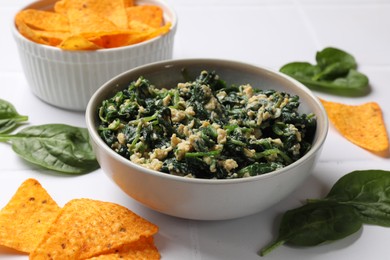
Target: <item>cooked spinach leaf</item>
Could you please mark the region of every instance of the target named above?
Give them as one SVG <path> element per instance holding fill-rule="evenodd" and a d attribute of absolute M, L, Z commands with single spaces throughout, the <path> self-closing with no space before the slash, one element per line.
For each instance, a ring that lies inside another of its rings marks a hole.
<path fill-rule="evenodd" d="M 286 243 L 299 246 L 313 246 L 325 242 L 341 239 L 354 233 L 360 229 L 363 224 L 370 224 L 390 227 L 390 171 L 376 170 L 366 170 L 364 171 L 355 171 L 345 175 L 336 182 L 326 197 L 322 199 L 309 199 L 306 204 L 299 208 L 287 211 L 283 216 L 280 224 L 278 236 L 275 241 L 261 250 L 259 255 L 263 256 L 280 246 Z"/>
<path fill-rule="evenodd" d="M 357 64 L 354 57 L 348 53 L 342 50 L 330 47 L 316 53 L 316 60 L 317 64 L 311 64 L 307 62 L 295 62 L 289 63 L 281 67 L 280 71 L 296 79 L 308 87 L 313 89 L 341 95 L 356 96 L 363 95 L 367 93 L 369 89 L 369 81 L 367 76 L 357 71 Z"/>
<path fill-rule="evenodd" d="M 28 120 L 28 116 L 20 115 L 12 104 L 5 100 L 0 99 L 0 133 L 8 133 L 10 132 L 14 129 L 22 122 L 24 122 Z"/>
<path fill-rule="evenodd" d="M 299 113 L 299 97 L 288 93 L 271 90 L 262 90 L 246 84 L 238 86 L 226 84 L 215 72 L 202 71 L 197 78 L 160 89 L 143 77 L 129 83 L 129 87 L 117 93 L 112 97 L 103 101 L 99 109 L 100 124 L 99 129 L 100 136 L 114 151 L 132 161 L 149 168 L 171 174 L 201 178 L 215 178 L 219 179 L 255 176 L 279 169 L 301 158 L 310 148 L 316 129 L 316 115 Z"/>
<path fill-rule="evenodd" d="M 48 169 L 69 174 L 82 174 L 97 169 L 99 166 L 89 140 L 89 135 L 86 128 L 75 127 L 63 124 L 46 124 L 48 125 L 33 126 L 27 127 L 15 134 L 0 134 L 0 142 L 12 142 L 12 148 L 19 156 L 32 163 Z"/>

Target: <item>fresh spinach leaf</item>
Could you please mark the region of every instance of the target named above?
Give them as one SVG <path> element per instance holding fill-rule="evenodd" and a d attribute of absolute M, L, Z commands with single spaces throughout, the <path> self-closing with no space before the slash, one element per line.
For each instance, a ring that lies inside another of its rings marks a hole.
<path fill-rule="evenodd" d="M 89 135 L 86 129 L 63 124 L 46 124 L 48 125 L 33 126 L 27 127 L 15 134 L 0 134 L 0 142 L 12 142 L 12 148 L 19 156 L 32 163 L 48 169 L 69 174 L 82 174 L 97 169 L 99 166 L 89 140 Z"/>
<path fill-rule="evenodd" d="M 381 170 L 367 170 L 365 171 L 355 171 L 348 174 L 339 179 L 332 188 L 329 193 L 325 198 L 324 201 L 332 201 L 337 202 L 340 204 L 349 205 L 355 207 L 364 223 L 390 227 L 390 172 Z"/>
<path fill-rule="evenodd" d="M 20 115 L 16 110 L 14 106 L 6 100 L 0 99 L 0 133 L 8 133 L 10 132 L 17 127 L 17 125 L 21 123 L 28 120 L 28 116 Z"/>
<path fill-rule="evenodd" d="M 354 57 L 348 53 L 344 51 L 334 48 L 326 48 L 321 51 L 316 53 L 316 59 L 318 67 L 321 69 L 321 73 L 317 74 L 315 79 L 322 79 L 326 80 L 329 79 L 331 80 L 338 77 L 342 77 L 348 73 L 352 69 L 357 69 L 357 64 Z"/>
<path fill-rule="evenodd" d="M 279 231 L 279 235 L 275 241 L 261 250 L 260 255 L 264 256 L 276 248 L 286 243 L 299 246 L 313 246 L 328 241 L 340 239 L 352 234 L 361 228 L 362 224 L 369 224 L 390 227 L 390 171 L 378 170 L 364 170 L 362 171 L 354 171 L 345 175 L 335 183 L 326 197 L 322 199 L 309 199 L 305 205 L 296 209 L 290 210 L 285 213 L 282 218 Z"/>
<path fill-rule="evenodd" d="M 341 95 L 356 96 L 363 95 L 367 93 L 369 89 L 369 80 L 367 76 L 357 71 L 357 64 L 354 57 L 348 53 L 342 50 L 330 47 L 324 49 L 316 54 L 316 60 L 317 64 L 314 65 L 307 62 L 294 62 L 286 64 L 280 68 L 280 72 L 284 73 L 294 78 L 310 88 L 313 89 Z"/>
<path fill-rule="evenodd" d="M 354 208 L 350 206 L 331 203 L 322 202 L 320 203 L 307 204 L 299 208 L 287 211 L 283 216 L 280 225 L 278 238 L 272 243 L 261 250 L 259 255 L 263 256 L 266 255 L 278 247 L 286 243 L 297 246 L 314 246 L 324 242 L 337 240 L 348 236 L 356 232 L 362 227 L 362 223 Z"/>

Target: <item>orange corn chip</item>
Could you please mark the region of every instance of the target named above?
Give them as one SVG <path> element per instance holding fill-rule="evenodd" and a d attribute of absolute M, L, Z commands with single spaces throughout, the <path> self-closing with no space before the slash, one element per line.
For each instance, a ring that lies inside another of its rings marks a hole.
<path fill-rule="evenodd" d="M 121 247 L 117 249 L 114 253 L 100 255 L 96 257 L 90 258 L 90 260 L 109 260 L 122 259 L 145 260 L 157 260 L 161 257 L 157 249 L 154 244 L 153 237 L 142 237 L 137 241 L 132 243 Z"/>
<path fill-rule="evenodd" d="M 54 9 L 53 7 L 55 13 L 65 14 L 66 16 L 67 6 L 66 8 L 67 1 L 65 0 L 60 0 L 56 2 L 55 1 L 54 7 Z"/>
<path fill-rule="evenodd" d="M 124 7 L 128 7 L 133 6 L 135 5 L 133 0 L 123 0 L 124 3 Z"/>
<path fill-rule="evenodd" d="M 77 50 L 96 50 L 101 48 L 101 47 L 83 37 L 79 36 L 72 36 L 67 38 L 59 44 L 59 46 L 61 49 L 74 51 Z"/>
<path fill-rule="evenodd" d="M 93 12 L 87 10 L 69 9 L 67 13 L 69 21 L 70 27 L 70 32 L 74 35 L 85 34 L 89 34 L 93 33 L 94 35 L 99 33 L 116 31 L 120 30 L 113 23 L 104 17 L 100 16 Z"/>
<path fill-rule="evenodd" d="M 42 237 L 47 231 L 49 227 L 58 215 L 60 208 L 41 185 L 39 182 L 33 179 L 28 179 L 19 187 L 15 194 L 4 208 L 0 212 L 0 245 L 6 246 L 23 252 L 30 252 L 37 246 L 40 237 Z"/>
<path fill-rule="evenodd" d="M 69 32 L 65 32 L 49 31 L 45 31 L 33 30 L 36 36 L 37 36 L 48 44 L 48 45 L 55 46 L 59 45 L 63 41 L 71 36 Z"/>
<path fill-rule="evenodd" d="M 36 34 L 36 32 L 28 26 L 22 21 L 18 20 L 16 20 L 16 25 L 20 33 L 25 37 L 30 40 L 40 44 L 44 44 L 49 45 L 49 43 L 41 37 L 40 36 Z"/>
<path fill-rule="evenodd" d="M 153 28 L 149 26 L 144 25 L 142 29 L 132 29 L 122 33 L 118 33 L 112 34 L 101 35 L 101 46 L 105 48 L 111 48 L 130 45 L 142 42 L 156 37 L 165 34 L 170 28 L 170 22 L 164 26 L 159 28 Z"/>
<path fill-rule="evenodd" d="M 61 0 L 55 4 L 55 11 L 61 13 L 67 13 L 71 10 L 78 10 L 81 12 L 87 12 L 96 14 L 98 16 L 105 18 L 111 22 L 118 28 L 126 29 L 128 21 L 127 20 L 127 15 L 125 9 L 125 4 L 123 0 L 98 0 L 100 1 L 92 0 Z"/>
<path fill-rule="evenodd" d="M 127 16 L 129 21 L 138 21 L 140 22 L 148 25 L 155 28 L 162 26 L 163 22 L 163 12 L 161 8 L 157 6 L 149 5 L 141 5 L 139 6 L 134 6 L 126 8 Z"/>
<path fill-rule="evenodd" d="M 15 24 L 22 35 L 36 43 L 54 46 L 67 50 L 94 50 L 102 48 L 112 48 L 125 46 L 142 42 L 166 33 L 170 31 L 171 23 L 166 23 L 164 26 L 163 12 L 162 8 L 152 5 L 135 6 L 133 0 L 62 0 L 55 2 L 53 11 L 48 11 L 28 9 L 20 12 L 15 16 Z"/>
<path fill-rule="evenodd" d="M 127 43 L 129 45 L 149 40 L 156 37 L 160 35 L 162 35 L 168 32 L 170 28 L 171 24 L 169 23 L 168 23 L 167 24 L 161 27 L 145 31 L 143 31 L 131 34 Z"/>
<path fill-rule="evenodd" d="M 375 153 L 383 153 L 389 151 L 389 140 L 383 118 L 381 109 L 377 103 L 373 102 L 368 103 L 356 106 L 348 105 L 321 100 L 328 114 L 330 120 L 338 131 L 347 139 L 353 143 L 363 148 Z"/>
<path fill-rule="evenodd" d="M 76 199 L 67 203 L 63 208 L 57 218 L 53 223 L 35 250 L 30 255 L 30 259 L 42 259 L 49 255 L 53 259 L 60 257 L 63 259 L 82 259 L 89 258 L 103 254 L 114 253 L 119 248 L 137 241 L 142 237 L 149 237 L 157 233 L 158 227 L 135 214 L 126 208 L 113 203 L 104 202 L 87 199 Z"/>
<path fill-rule="evenodd" d="M 130 20 L 132 21 L 129 21 L 129 30 L 136 33 L 138 32 L 139 33 L 149 31 L 157 29 L 155 28 L 154 28 L 142 22 L 134 20 Z"/>
<path fill-rule="evenodd" d="M 34 29 L 48 31 L 52 31 L 65 32 L 69 31 L 69 26 L 68 19 L 65 15 L 57 13 L 46 11 L 31 9 L 27 9 L 20 12 L 16 15 L 16 19 L 23 20 L 25 24 Z"/>
<path fill-rule="evenodd" d="M 124 46 L 128 45 L 128 40 L 130 36 L 128 33 L 123 33 L 121 34 L 113 34 L 109 35 L 109 34 L 101 36 L 100 39 L 100 43 L 103 48 L 113 48 L 117 47 Z"/>
<path fill-rule="evenodd" d="M 33 30 L 25 24 L 24 23 L 20 23 L 18 27 L 19 32 L 25 37 L 30 40 L 37 43 L 41 44 L 45 44 L 48 45 L 49 43 L 35 33 L 35 31 Z"/>

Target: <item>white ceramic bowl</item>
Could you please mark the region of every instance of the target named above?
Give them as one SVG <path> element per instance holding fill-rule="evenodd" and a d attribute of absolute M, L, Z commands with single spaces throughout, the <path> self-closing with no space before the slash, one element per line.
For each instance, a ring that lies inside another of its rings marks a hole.
<path fill-rule="evenodd" d="M 233 61 L 201 59 L 179 60 L 160 62 L 140 67 L 126 72 L 105 83 L 91 98 L 86 111 L 86 121 L 96 155 L 102 169 L 118 186 L 130 196 L 141 203 L 157 211 L 174 216 L 191 219 L 206 220 L 216 220 L 236 218 L 252 214 L 263 210 L 280 201 L 300 186 L 309 175 L 319 155 L 328 131 L 328 120 L 323 107 L 317 98 L 312 94 L 310 90 L 298 82 L 278 72 L 264 68 Z M 317 129 L 311 150 L 299 160 L 284 168 L 267 174 L 247 178 L 218 180 L 186 178 L 147 169 L 135 164 L 116 153 L 101 139 L 97 131 L 98 119 L 97 109 L 103 100 L 111 97 L 118 91 L 128 87 L 128 83 L 143 75 L 158 87 L 175 86 L 179 82 L 184 82 L 181 71 L 184 67 L 192 77 L 198 76 L 201 70 L 216 71 L 219 76 L 229 84 L 239 84 L 250 83 L 253 87 L 260 86 L 265 89 L 276 89 L 299 95 L 301 103 L 300 110 L 305 113 L 314 112 L 317 118 Z"/>
<path fill-rule="evenodd" d="M 28 83 L 33 93 L 45 102 L 58 107 L 73 110 L 84 111 L 91 96 L 102 84 L 120 73 L 144 64 L 164 60 L 171 59 L 173 52 L 174 37 L 177 25 L 177 16 L 173 9 L 162 0 L 136 0 L 137 4 L 150 4 L 160 6 L 164 12 L 164 20 L 173 23 L 170 32 L 162 36 L 137 44 L 129 46 L 116 48 L 93 51 L 65 51 L 58 48 L 35 43 L 22 36 L 13 24 L 12 29 L 13 35 L 16 42 L 22 66 Z M 22 9 L 30 8 L 46 10 L 52 8 L 56 0 L 41 0 L 33 3 Z"/>

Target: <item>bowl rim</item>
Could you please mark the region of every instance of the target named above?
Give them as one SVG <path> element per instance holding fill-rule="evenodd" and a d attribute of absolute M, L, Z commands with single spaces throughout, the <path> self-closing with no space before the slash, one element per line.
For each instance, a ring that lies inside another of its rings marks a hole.
<path fill-rule="evenodd" d="M 64 50 L 55 46 L 52 46 L 35 42 L 27 38 L 20 33 L 16 26 L 15 22 L 15 18 L 18 12 L 29 8 L 37 4 L 40 5 L 45 5 L 54 3 L 60 0 L 37 0 L 29 3 L 19 9 L 13 14 L 11 24 L 11 30 L 13 35 L 18 38 L 30 43 L 34 46 L 39 46 L 50 51 L 57 52 L 61 52 L 65 54 L 63 55 L 77 53 L 80 55 L 90 55 L 94 53 L 103 53 L 119 51 L 124 51 L 129 49 L 133 49 L 139 47 L 150 44 L 161 39 L 169 34 L 175 34 L 177 29 L 178 17 L 175 9 L 169 3 L 164 0 L 135 0 L 136 3 L 139 2 L 146 4 L 155 4 L 169 10 L 169 14 L 164 13 L 164 19 L 168 16 L 170 16 L 171 27 L 168 33 L 153 38 L 142 42 L 125 46 L 118 47 L 112 48 L 105 48 L 91 51 L 87 50 Z"/>
<path fill-rule="evenodd" d="M 205 184 L 212 185 L 221 185 L 243 183 L 261 180 L 274 177 L 287 172 L 291 169 L 297 167 L 320 152 L 328 134 L 329 122 L 325 109 L 319 99 L 315 96 L 311 90 L 298 81 L 289 76 L 277 71 L 264 66 L 234 60 L 214 58 L 182 58 L 155 62 L 137 67 L 124 72 L 111 79 L 105 83 L 93 94 L 88 103 L 85 114 L 86 123 L 91 139 L 113 159 L 122 163 L 143 173 L 170 180 L 179 182 Z M 173 175 L 150 169 L 134 163 L 115 152 L 101 139 L 94 124 L 94 120 L 98 103 L 97 100 L 102 101 L 98 99 L 101 93 L 106 91 L 106 89 L 115 84 L 118 80 L 131 74 L 135 74 L 147 68 L 157 68 L 173 66 L 184 62 L 197 63 L 206 63 L 210 62 L 227 64 L 232 65 L 259 70 L 273 75 L 291 83 L 310 97 L 311 100 L 320 112 L 320 115 L 316 114 L 317 119 L 319 117 L 323 118 L 321 131 L 316 130 L 316 136 L 312 147 L 306 154 L 296 161 L 282 168 L 265 174 L 243 178 L 229 179 L 211 179 L 191 178 Z"/>

